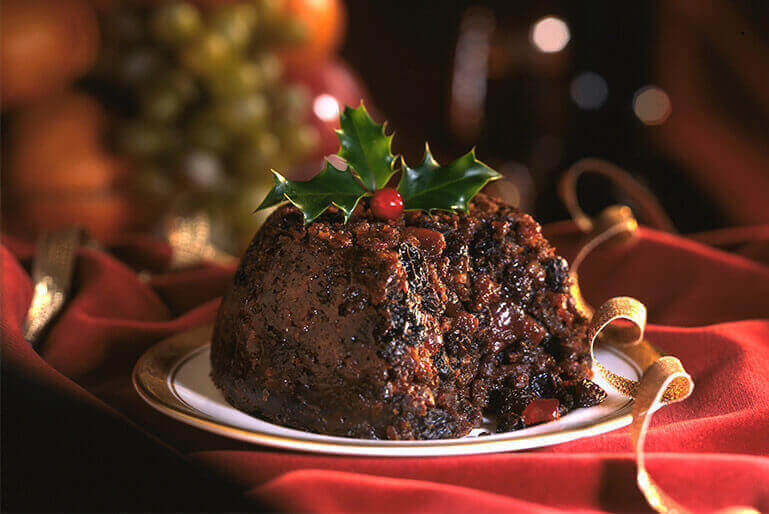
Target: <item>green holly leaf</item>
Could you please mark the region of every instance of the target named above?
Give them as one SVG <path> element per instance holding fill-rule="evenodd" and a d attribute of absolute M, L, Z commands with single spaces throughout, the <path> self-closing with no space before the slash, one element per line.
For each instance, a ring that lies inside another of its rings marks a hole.
<path fill-rule="evenodd" d="M 274 170 L 270 170 L 273 174 L 274 185 L 265 198 L 257 208 L 255 212 L 261 210 L 269 208 L 282 203 L 287 200 L 285 195 L 287 179 Z"/>
<path fill-rule="evenodd" d="M 474 150 L 445 166 L 439 165 L 431 154 L 429 148 L 426 144 L 425 156 L 421 164 L 415 168 L 410 168 L 403 162 L 403 174 L 397 189 L 404 201 L 404 210 L 426 210 L 467 211 L 469 201 L 490 181 L 500 179 L 501 175 L 476 159 Z"/>
<path fill-rule="evenodd" d="M 357 174 L 366 188 L 372 192 L 384 187 L 395 172 L 393 168 L 395 157 L 391 152 L 392 135 L 385 135 L 384 124 L 376 124 L 369 115 L 362 103 L 356 110 L 346 106 L 344 110 L 340 115 L 340 129 L 336 131 L 341 145 L 339 156 L 345 159 Z"/>
<path fill-rule="evenodd" d="M 358 182 L 349 166 L 344 170 L 337 169 L 327 160 L 324 169 L 308 181 L 290 181 L 273 169 L 274 186 L 257 210 L 268 208 L 287 200 L 302 211 L 305 223 L 309 223 L 318 217 L 331 205 L 337 206 L 344 214 L 346 222 L 361 198 L 367 195 L 366 189 Z"/>

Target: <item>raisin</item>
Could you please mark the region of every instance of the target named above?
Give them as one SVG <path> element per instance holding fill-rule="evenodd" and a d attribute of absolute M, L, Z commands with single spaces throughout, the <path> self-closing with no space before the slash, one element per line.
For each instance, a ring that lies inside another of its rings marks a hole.
<path fill-rule="evenodd" d="M 557 360 L 561 360 L 561 346 L 556 338 L 549 334 L 547 334 L 540 343 L 540 347 L 547 353 L 553 356 Z"/>
<path fill-rule="evenodd" d="M 389 317 L 385 317 L 386 323 L 386 329 L 381 337 L 382 342 L 386 345 L 383 354 L 391 363 L 395 363 L 405 352 L 407 345 L 415 346 L 420 342 L 420 338 L 424 328 L 418 321 L 416 314 L 405 304 L 405 297 L 402 295 L 394 295 L 390 294 L 386 306 Z"/>
<path fill-rule="evenodd" d="M 438 315 L 440 311 L 441 307 L 441 302 L 436 293 L 431 287 L 422 294 L 421 299 L 421 304 L 424 310 L 433 315 Z"/>
<path fill-rule="evenodd" d="M 553 397 L 556 388 L 555 386 L 555 382 L 552 375 L 548 371 L 532 376 L 529 382 L 529 389 L 533 396 L 540 398 L 549 398 Z"/>
<path fill-rule="evenodd" d="M 509 432 L 525 428 L 522 416 L 514 413 L 509 413 L 507 414 L 499 415 L 497 419 L 496 433 Z"/>
<path fill-rule="evenodd" d="M 453 416 L 441 409 L 430 409 L 424 417 L 419 429 L 420 435 L 422 439 L 438 439 L 451 437 L 456 428 L 456 421 Z"/>
<path fill-rule="evenodd" d="M 427 265 L 424 257 L 418 248 L 414 245 L 408 242 L 404 242 L 399 245 L 399 256 L 404 268 L 410 291 L 418 297 L 423 309 L 434 315 L 438 315 L 442 307 L 442 303 L 437 294 L 431 285 L 429 278 Z"/>
<path fill-rule="evenodd" d="M 534 398 L 530 393 L 515 389 L 506 389 L 493 395 L 492 402 L 495 407 L 496 412 L 498 416 L 514 413 L 520 415 L 523 411 Z"/>
<path fill-rule="evenodd" d="M 521 305 L 528 305 L 534 299 L 535 293 L 535 287 L 533 278 L 523 269 L 510 266 L 507 270 L 502 284 L 505 292 L 514 300 Z"/>
<path fill-rule="evenodd" d="M 563 292 L 566 288 L 568 282 L 569 266 L 565 259 L 561 257 L 556 257 L 545 262 L 546 278 L 545 280 L 547 287 L 556 292 Z"/>
<path fill-rule="evenodd" d="M 300 212 L 292 210 L 285 213 L 279 220 L 278 224 L 280 228 L 284 230 L 290 228 L 300 228 L 303 224 L 303 218 Z"/>
<path fill-rule="evenodd" d="M 444 335 L 444 347 L 450 356 L 462 357 L 468 353 L 474 351 L 472 345 L 471 339 L 463 333 L 457 330 L 452 330 Z"/>
<path fill-rule="evenodd" d="M 446 354 L 442 348 L 433 357 L 433 363 L 436 371 L 441 378 L 445 379 L 450 378 L 454 376 L 454 370 L 451 366 L 448 358 Z"/>
<path fill-rule="evenodd" d="M 568 411 L 575 409 L 575 403 L 574 396 L 572 393 L 574 389 L 563 387 L 556 394 L 557 398 L 562 406 Z"/>
<path fill-rule="evenodd" d="M 583 378 L 574 385 L 574 394 L 575 407 L 591 407 L 599 404 L 605 400 L 607 393 L 599 386 L 591 381 Z"/>
<path fill-rule="evenodd" d="M 405 242 L 400 244 L 399 249 L 399 255 L 405 269 L 408 282 L 410 287 L 416 291 L 420 289 L 428 279 L 425 275 L 425 263 L 424 258 L 418 248 L 414 245 L 410 243 Z"/>

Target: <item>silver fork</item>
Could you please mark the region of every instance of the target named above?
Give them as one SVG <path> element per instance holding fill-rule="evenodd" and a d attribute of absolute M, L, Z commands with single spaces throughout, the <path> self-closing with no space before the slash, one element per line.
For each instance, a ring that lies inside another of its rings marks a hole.
<path fill-rule="evenodd" d="M 23 325 L 23 335 L 36 351 L 39 351 L 40 337 L 44 330 L 61 309 L 67 298 L 70 288 L 75 265 L 77 249 L 83 239 L 83 230 L 78 227 L 67 227 L 43 233 L 38 240 L 32 274 L 34 285 L 34 294 Z"/>

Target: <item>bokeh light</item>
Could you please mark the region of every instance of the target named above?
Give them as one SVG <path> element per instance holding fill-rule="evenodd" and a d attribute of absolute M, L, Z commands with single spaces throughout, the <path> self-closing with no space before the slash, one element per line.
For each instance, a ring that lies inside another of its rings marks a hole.
<path fill-rule="evenodd" d="M 570 40 L 570 32 L 568 26 L 564 20 L 551 16 L 543 18 L 535 23 L 530 34 L 532 44 L 540 51 L 546 53 L 553 53 L 558 52 L 564 49 Z"/>
<path fill-rule="evenodd" d="M 658 125 L 664 123 L 668 118 L 672 111 L 672 104 L 670 98 L 666 92 L 657 86 L 650 85 L 643 87 L 636 92 L 633 101 L 633 110 L 635 114 L 641 122 L 647 125 Z"/>
<path fill-rule="evenodd" d="M 339 103 L 336 98 L 328 94 L 321 94 L 314 99 L 313 106 L 313 111 L 319 119 L 329 122 L 337 119 L 340 111 Z"/>
<path fill-rule="evenodd" d="M 606 101 L 608 97 L 608 86 L 604 78 L 599 74 L 592 72 L 583 72 L 578 75 L 571 81 L 570 88 L 570 96 L 580 109 L 591 110 L 600 108 Z"/>

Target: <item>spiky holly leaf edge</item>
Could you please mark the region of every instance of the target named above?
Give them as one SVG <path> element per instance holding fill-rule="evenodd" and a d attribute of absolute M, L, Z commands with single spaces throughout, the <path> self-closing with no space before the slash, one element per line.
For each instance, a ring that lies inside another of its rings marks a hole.
<path fill-rule="evenodd" d="M 355 171 L 364 186 L 371 192 L 384 188 L 396 171 L 393 166 L 397 158 L 392 154 L 391 147 L 394 134 L 386 135 L 386 123 L 378 124 L 372 120 L 362 101 L 358 108 L 344 107 L 339 116 L 340 128 L 335 130 L 340 143 L 338 155 L 346 161 Z"/>
<path fill-rule="evenodd" d="M 475 157 L 475 148 L 466 154 L 447 165 L 441 165 L 433 158 L 428 144 L 425 144 L 425 156 L 419 166 L 411 169 L 401 157 L 402 176 L 397 188 L 404 202 L 404 210 L 423 210 L 429 213 L 437 210 L 451 212 L 461 211 L 468 212 L 470 200 L 491 181 L 501 179 L 503 176 Z M 456 186 L 464 182 L 464 188 Z M 431 197 L 430 201 L 419 197 Z M 430 186 L 425 188 L 425 183 Z M 449 176 L 453 172 L 455 176 Z"/>
<path fill-rule="evenodd" d="M 342 171 L 326 160 L 324 168 L 310 180 L 304 181 L 291 181 L 275 170 L 271 170 L 273 174 L 274 185 L 267 196 L 257 208 L 256 211 L 272 207 L 285 201 L 289 201 L 302 212 L 305 224 L 310 223 L 333 205 L 340 209 L 346 222 L 361 199 L 370 194 L 360 183 L 349 166 Z"/>

